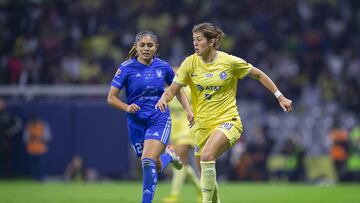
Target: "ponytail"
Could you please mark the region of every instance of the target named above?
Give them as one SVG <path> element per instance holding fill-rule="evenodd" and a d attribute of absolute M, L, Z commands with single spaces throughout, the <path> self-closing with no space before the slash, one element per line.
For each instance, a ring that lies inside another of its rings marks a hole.
<path fill-rule="evenodd" d="M 134 45 L 130 50 L 128 53 L 126 60 L 128 60 L 134 57 L 134 55 L 135 57 L 137 53 L 136 49 L 136 45 Z"/>

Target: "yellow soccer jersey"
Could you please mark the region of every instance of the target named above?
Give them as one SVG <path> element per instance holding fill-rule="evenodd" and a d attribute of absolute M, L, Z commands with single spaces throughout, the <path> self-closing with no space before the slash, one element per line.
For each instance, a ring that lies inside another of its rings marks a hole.
<path fill-rule="evenodd" d="M 175 145 L 180 144 L 186 144 L 193 145 L 194 143 L 194 136 L 190 129 L 188 125 L 188 121 L 186 115 L 186 113 L 179 101 L 175 98 L 169 103 L 170 112 L 172 121 L 172 127 L 170 139 Z M 183 89 L 188 97 L 189 99 L 190 97 L 190 89 L 186 87 L 183 88 Z"/>
<path fill-rule="evenodd" d="M 215 126 L 230 120 L 240 120 L 237 109 L 236 103 L 237 81 L 243 78 L 249 73 L 253 66 L 242 59 L 238 57 L 230 55 L 224 52 L 217 51 L 217 55 L 213 62 L 209 63 L 205 63 L 198 55 L 194 54 L 186 58 L 177 71 L 174 81 L 179 84 L 185 86 L 189 85 L 191 90 L 192 104 L 198 128 L 205 128 Z"/>

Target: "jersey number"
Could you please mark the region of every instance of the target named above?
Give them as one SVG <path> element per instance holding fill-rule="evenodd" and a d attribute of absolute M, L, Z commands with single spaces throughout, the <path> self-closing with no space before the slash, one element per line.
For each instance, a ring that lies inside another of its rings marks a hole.
<path fill-rule="evenodd" d="M 141 154 L 143 151 L 143 144 L 141 143 L 135 143 L 135 145 L 133 145 L 134 149 L 136 153 Z"/>

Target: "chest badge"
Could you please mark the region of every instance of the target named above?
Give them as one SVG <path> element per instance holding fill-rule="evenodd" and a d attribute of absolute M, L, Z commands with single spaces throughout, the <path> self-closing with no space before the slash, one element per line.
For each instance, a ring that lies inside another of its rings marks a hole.
<path fill-rule="evenodd" d="M 160 70 L 156 70 L 157 77 L 160 78 L 162 77 L 162 71 Z"/>
<path fill-rule="evenodd" d="M 219 74 L 220 79 L 225 80 L 227 77 L 227 73 L 224 71 Z"/>

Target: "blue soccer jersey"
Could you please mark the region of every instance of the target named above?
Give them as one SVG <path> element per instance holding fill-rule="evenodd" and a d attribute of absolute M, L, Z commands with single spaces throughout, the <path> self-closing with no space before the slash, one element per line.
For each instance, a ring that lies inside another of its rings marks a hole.
<path fill-rule="evenodd" d="M 166 145 L 168 141 L 171 128 L 171 123 L 169 111 L 163 113 L 154 107 L 164 92 L 165 84 L 169 85 L 172 83 L 174 76 L 174 72 L 168 63 L 160 59 L 155 57 L 150 65 L 145 65 L 139 62 L 136 58 L 132 58 L 122 63 L 116 73 L 111 83 L 111 85 L 119 89 L 125 89 L 127 100 L 127 104 L 131 104 L 134 103 L 140 107 L 140 110 L 133 114 L 127 113 L 128 121 L 128 127 L 130 139 L 138 156 L 141 156 L 143 143 L 144 139 L 155 139 L 159 140 Z"/>

